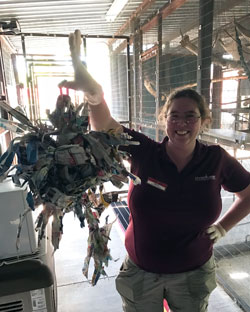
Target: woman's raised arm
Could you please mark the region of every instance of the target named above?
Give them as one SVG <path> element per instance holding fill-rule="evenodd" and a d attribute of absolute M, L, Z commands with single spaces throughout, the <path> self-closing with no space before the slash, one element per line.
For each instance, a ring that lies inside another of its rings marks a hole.
<path fill-rule="evenodd" d="M 81 39 L 81 34 L 80 30 L 75 30 L 75 32 L 69 35 L 69 44 L 72 60 L 74 71 L 74 81 L 67 81 L 65 80 L 60 83 L 59 86 L 60 87 L 70 88 L 76 90 L 83 90 L 85 98 L 89 104 L 90 115 L 90 122 L 93 130 L 102 131 L 106 131 L 111 129 L 115 129 L 117 131 L 122 131 L 121 125 L 111 116 L 110 111 L 105 101 L 103 91 L 101 85 L 99 85 L 87 70 L 86 66 L 82 62 L 80 57 Z"/>

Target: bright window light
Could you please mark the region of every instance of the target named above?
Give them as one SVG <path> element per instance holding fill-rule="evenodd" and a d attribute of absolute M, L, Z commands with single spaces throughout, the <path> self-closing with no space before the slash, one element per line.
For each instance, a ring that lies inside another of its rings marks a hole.
<path fill-rule="evenodd" d="M 128 0 L 114 0 L 110 8 L 106 14 L 106 20 L 110 22 L 113 22 L 124 7 L 127 4 Z"/>
<path fill-rule="evenodd" d="M 244 279 L 250 276 L 249 275 L 249 274 L 245 272 L 234 272 L 236 273 L 231 273 L 230 276 L 232 279 Z"/>

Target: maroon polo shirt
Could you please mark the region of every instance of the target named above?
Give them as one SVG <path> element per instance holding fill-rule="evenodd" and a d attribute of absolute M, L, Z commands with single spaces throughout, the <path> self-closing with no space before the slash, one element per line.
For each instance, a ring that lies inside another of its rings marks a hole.
<path fill-rule="evenodd" d="M 125 148 L 131 155 L 131 172 L 140 177 L 141 185 L 130 184 L 128 195 L 128 204 L 130 211 L 130 221 L 125 236 L 125 246 L 130 257 L 138 266 L 147 271 L 158 273 L 178 273 L 194 269 L 202 265 L 211 257 L 213 248 L 212 242 L 204 231 L 209 226 L 215 222 L 221 213 L 222 205 L 220 192 L 222 187 L 231 192 L 239 192 L 248 186 L 250 182 L 250 175 L 235 158 L 231 157 L 224 149 L 217 145 L 207 146 L 197 141 L 193 158 L 182 171 L 178 172 L 177 168 L 167 155 L 165 146 L 167 137 L 160 143 L 154 141 L 142 134 L 124 127 L 124 131 L 134 138 L 132 139 L 140 142 L 139 146 L 129 146 Z"/>

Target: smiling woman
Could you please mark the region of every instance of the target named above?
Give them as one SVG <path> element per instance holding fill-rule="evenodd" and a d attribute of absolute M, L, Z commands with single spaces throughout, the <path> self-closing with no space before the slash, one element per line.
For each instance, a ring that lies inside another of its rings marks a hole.
<path fill-rule="evenodd" d="M 179 89 L 174 91 L 169 95 L 166 103 L 162 109 L 161 113 L 160 113 L 159 117 L 160 121 L 163 116 L 167 117 L 169 114 L 169 109 L 171 105 L 174 100 L 182 98 L 186 98 L 194 101 L 195 102 L 199 112 L 199 116 L 200 116 L 202 120 L 207 120 L 205 121 L 210 122 L 211 120 L 209 109 L 207 103 L 206 103 L 204 98 L 194 90 L 192 89 L 183 89 L 179 90 Z M 190 111 L 189 114 L 194 114 L 194 112 Z M 172 111 L 173 115 L 174 111 Z"/>
<path fill-rule="evenodd" d="M 165 105 L 166 131 L 168 137 L 168 141 L 166 144 L 166 148 L 168 155 L 177 167 L 180 172 L 192 158 L 196 143 L 196 139 L 202 128 L 207 125 L 210 121 L 209 111 L 208 110 L 204 99 L 195 91 L 191 89 L 184 89 L 173 92 L 169 97 Z"/>
<path fill-rule="evenodd" d="M 92 101 L 89 106 L 90 112 L 90 122 L 96 131 L 114 129 L 118 132 L 123 132 L 141 144 L 136 146 L 123 146 L 122 149 L 130 154 L 131 172 L 140 178 L 142 184 L 138 185 L 129 184 L 128 201 L 130 217 L 125 236 L 125 244 L 128 254 L 124 261 L 116 280 L 116 288 L 123 299 L 123 311 L 153 312 L 162 312 L 164 308 L 162 300 L 166 299 L 172 312 L 179 311 L 206 312 L 210 294 L 216 286 L 213 252 L 213 244 L 250 212 L 250 174 L 240 163 L 219 146 L 207 146 L 198 141 L 197 137 L 202 127 L 207 125 L 210 121 L 208 109 L 201 95 L 192 89 L 179 90 L 170 96 L 165 107 L 165 113 L 167 117 L 166 128 L 167 135 L 162 142 L 156 142 L 141 133 L 122 126 L 113 118 L 103 97 L 102 88 L 89 74 L 79 59 L 80 31 L 70 35 L 70 45 L 75 73 L 75 81 L 65 82 L 61 86 L 81 89 Z M 226 214 L 218 221 L 222 206 L 221 199 L 221 187 L 236 194 L 236 200 Z M 197 177 L 210 177 L 205 179 L 197 179 Z"/>

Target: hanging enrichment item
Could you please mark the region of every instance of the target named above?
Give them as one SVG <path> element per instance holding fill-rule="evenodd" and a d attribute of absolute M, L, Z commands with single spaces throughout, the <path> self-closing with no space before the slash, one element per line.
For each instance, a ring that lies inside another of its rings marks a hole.
<path fill-rule="evenodd" d="M 112 259 L 108 245 L 111 227 L 114 221 L 109 224 L 107 219 L 103 226 L 99 227 L 101 214 L 110 203 L 117 200 L 116 192 L 103 193 L 103 183 L 110 181 L 116 187 L 121 188 L 131 178 L 134 183 L 140 183 L 140 179 L 127 171 L 123 164 L 123 158 L 128 156 L 125 152 L 119 151 L 118 146 L 123 145 L 139 144 L 124 133 L 118 134 L 113 131 L 107 132 L 90 131 L 87 102 L 76 107 L 72 104 L 70 95 L 61 93 L 58 97 L 55 110 L 48 114 L 49 123 L 37 122 L 33 124 L 20 110 L 14 109 L 4 102 L 0 102 L 0 106 L 6 110 L 16 121 L 0 120 L 6 129 L 14 129 L 15 137 L 10 143 L 8 149 L 0 158 L 0 183 L 6 178 L 11 177 L 15 185 L 22 186 L 27 185 L 28 189 L 27 201 L 30 209 L 34 210 L 40 205 L 44 206 L 36 221 L 39 242 L 44 238 L 45 229 L 50 217 L 53 216 L 52 229 L 52 243 L 55 250 L 59 248 L 59 244 L 63 231 L 63 216 L 68 212 L 73 211 L 77 216 L 80 222 L 80 226 L 84 228 L 86 220 L 89 229 L 88 248 L 82 272 L 88 279 L 88 269 L 90 258 L 94 259 L 95 268 L 91 284 L 95 285 L 101 275 L 107 275 L 104 269 L 104 265 L 108 266 L 108 261 Z M 21 245 L 20 237 L 21 226 L 25 216 L 21 216 L 18 229 L 17 248 Z M 13 164 L 16 155 L 17 164 Z"/>

